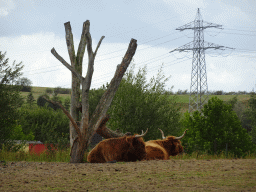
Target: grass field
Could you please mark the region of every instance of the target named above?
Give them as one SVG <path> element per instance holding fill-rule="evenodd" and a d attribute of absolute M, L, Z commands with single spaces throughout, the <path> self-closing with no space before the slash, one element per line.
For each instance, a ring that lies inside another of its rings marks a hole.
<path fill-rule="evenodd" d="M 249 154 L 243 159 L 238 159 L 231 155 L 226 155 L 223 153 L 219 155 L 211 155 L 195 153 L 191 155 L 184 154 L 172 157 L 168 160 L 158 160 L 134 162 L 120 162 L 113 164 L 108 163 L 100 164 L 83 163 L 75 164 L 68 163 L 70 158 L 70 149 L 53 153 L 44 153 L 41 155 L 30 154 L 26 152 L 10 152 L 0 151 L 0 191 L 256 191 L 256 154 Z M 182 113 L 188 109 L 189 95 L 178 95 L 177 101 L 182 108 Z M 33 87 L 32 91 L 36 100 L 48 87 Z M 250 95 L 238 95 L 238 101 L 245 102 L 250 98 Z M 234 97 L 233 95 L 218 95 L 220 99 L 226 101 Z M 68 94 L 59 94 L 64 99 L 71 96 Z M 22 96 L 25 97 L 30 93 L 21 92 Z"/>
<path fill-rule="evenodd" d="M 7 161 L 0 161 L 0 191 L 95 191 L 256 191 L 256 165 L 255 156 L 248 155 L 245 159 L 238 159 L 231 156 L 226 157 L 224 154 L 217 156 L 212 156 L 201 154 L 199 155 L 195 153 L 190 156 L 185 154 L 172 157 L 168 160 L 158 160 L 134 162 L 118 162 L 114 164 L 106 163 L 100 164 L 82 163 L 72 164 L 68 163 L 69 153 L 65 151 L 62 155 L 64 159 L 60 161 L 51 156 L 42 155 L 42 158 L 33 156 L 38 159 L 36 160 L 28 154 L 25 162 L 26 154 L 20 153 L 13 154 L 0 152 L 0 160 L 5 159 Z"/>
<path fill-rule="evenodd" d="M 177 102 L 178 104 L 181 108 L 181 112 L 183 113 L 188 110 L 189 104 L 189 95 L 177 95 Z M 36 101 L 38 97 L 44 93 L 48 87 L 32 87 L 32 92 L 35 99 Z M 224 101 L 227 101 L 236 96 L 234 95 L 209 95 L 209 99 L 216 96 L 218 98 Z M 250 95 L 237 95 L 238 102 L 248 103 L 246 102 L 250 99 Z M 70 98 L 72 96 L 69 94 L 60 94 L 57 96 L 60 96 L 63 102 L 66 98 Z M 21 92 L 22 97 L 26 99 L 26 98 L 29 93 L 27 92 Z M 176 95 L 171 95 L 170 98 L 174 97 Z M 53 87 L 52 89 L 54 89 Z"/>
<path fill-rule="evenodd" d="M 49 87 L 32 87 L 32 93 L 35 99 L 36 100 L 37 100 L 39 96 L 46 92 L 46 89 Z M 71 97 L 70 94 L 59 94 L 57 95 L 61 97 L 63 101 L 67 98 L 70 98 Z M 21 96 L 26 99 L 26 98 L 29 93 L 30 92 L 21 92 Z M 54 89 L 53 87 L 52 89 Z"/>
<path fill-rule="evenodd" d="M 209 99 L 216 96 L 218 98 L 224 101 L 227 101 L 235 97 L 235 95 L 209 95 Z M 189 103 L 189 95 L 177 95 L 178 99 L 177 102 L 180 103 Z M 237 97 L 238 101 L 242 101 L 240 102 L 247 101 L 250 97 L 250 95 L 237 95 Z M 169 96 L 172 97 L 174 96 Z"/>

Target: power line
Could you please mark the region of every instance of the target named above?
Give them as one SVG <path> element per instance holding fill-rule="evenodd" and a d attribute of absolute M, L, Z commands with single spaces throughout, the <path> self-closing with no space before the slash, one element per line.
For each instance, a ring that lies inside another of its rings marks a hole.
<path fill-rule="evenodd" d="M 152 47 L 156 47 L 154 46 L 160 45 L 173 41 L 181 38 L 185 36 L 184 35 L 182 36 L 181 36 L 177 38 L 172 39 L 168 41 L 167 41 L 154 45 L 141 49 L 138 49 L 137 52 L 147 49 L 148 49 Z M 124 55 L 120 55 L 116 56 L 104 59 L 100 60 L 95 60 L 98 62 L 107 60 L 116 58 L 120 57 L 119 58 L 123 56 Z M 141 46 L 140 44 L 139 46 Z"/>
<path fill-rule="evenodd" d="M 179 52 L 192 50 L 193 52 L 192 66 L 191 79 L 190 93 L 189 102 L 189 112 L 196 110 L 201 110 L 203 106 L 206 102 L 208 98 L 207 92 L 208 94 L 207 76 L 206 69 L 205 54 L 205 50 L 210 49 L 219 49 L 223 50 L 225 46 L 222 46 L 207 42 L 204 41 L 204 35 L 203 31 L 208 28 L 220 28 L 223 26 L 221 25 L 207 22 L 203 21 L 198 7 L 197 14 L 195 20 L 176 29 L 181 31 L 185 30 L 190 29 L 194 30 L 194 40 L 191 42 L 169 52 L 171 53 L 175 51 L 179 51 Z"/>
<path fill-rule="evenodd" d="M 154 60 L 158 59 L 160 59 L 158 58 L 163 59 L 171 56 L 167 54 L 169 53 L 166 53 L 159 56 L 155 57 L 154 57 L 145 61 L 140 62 L 138 65 L 139 66 L 143 65 L 145 62 L 145 65 L 148 64 L 155 62 Z M 38 74 L 46 73 L 59 70 L 62 68 L 58 68 L 58 69 L 46 71 L 41 71 L 37 73 L 29 74 L 27 76 Z M 252 53 L 256 52 L 256 50 L 241 49 L 237 49 L 237 48 L 233 51 L 241 50 L 239 51 L 243 51 L 243 53 L 249 53 L 253 52 Z M 62 65 L 57 65 L 52 67 L 42 68 L 43 69 L 47 69 L 55 67 L 59 67 Z M 112 75 L 112 73 L 108 73 L 104 74 L 104 76 L 110 74 Z M 31 72 L 29 71 L 25 71 L 22 73 Z M 39 69 L 34 69 L 36 70 L 32 70 L 30 71 L 35 71 Z M 242 57 L 244 56 L 240 54 L 241 58 Z M 233 53 L 231 54 L 235 56 L 235 54 Z M 176 60 L 182 59 L 183 58 L 180 58 Z M 247 56 L 245 55 L 244 55 L 245 57 Z"/>
<path fill-rule="evenodd" d="M 181 36 L 181 37 L 176 38 L 162 43 L 151 46 L 148 47 L 140 50 L 137 51 L 139 51 L 150 48 L 151 47 L 153 47 L 159 45 L 164 44 L 171 41 L 184 37 L 185 36 Z M 178 33 L 176 32 L 177 33 L 172 33 L 158 38 L 148 41 L 143 44 L 138 45 L 141 46 L 145 44 L 146 43 L 151 42 L 165 37 Z M 119 50 L 112 52 L 101 55 L 97 55 L 99 56 L 108 55 L 113 53 L 123 51 L 128 49 L 122 49 L 120 50 Z M 96 60 L 98 62 L 107 60 L 119 57 L 121 57 L 124 55 L 121 55 L 117 56 L 101 60 L 98 61 Z M 35 51 L 37 52 L 33 52 L 31 53 L 46 52 L 46 51 L 45 51 Z M 60 65 L 56 65 L 49 68 L 55 67 L 57 67 Z M 41 69 L 37 69 L 37 70 L 44 69 L 46 68 L 39 68 Z M 17 54 L 20 55 L 24 55 L 22 54 Z M 47 49 L 47 53 L 48 51 Z"/>
<path fill-rule="evenodd" d="M 146 25 L 145 27 L 141 27 L 127 32 L 128 31 L 121 33 L 120 33 L 117 35 L 110 36 L 109 38 L 111 37 L 118 36 L 124 34 L 130 33 L 130 32 L 138 30 L 144 28 L 148 27 Z M 14 56 L 24 55 L 33 53 L 46 52 L 51 52 L 49 50 L 45 50 L 32 52 L 26 53 L 25 52 L 21 54 L 14 54 Z M 176 16 L 174 17 L 160 21 L 153 23 L 151 24 L 155 24 L 167 21 L 177 17 L 179 16 Z M 159 38 L 159 39 L 173 34 L 178 33 L 176 32 L 168 35 L 166 35 L 164 36 Z M 157 39 L 153 39 L 152 41 L 153 41 Z M 110 53 L 105 53 L 108 54 L 112 54 Z M 147 43 L 146 41 L 145 43 Z"/>
<path fill-rule="evenodd" d="M 178 33 L 177 31 L 176 33 L 172 33 L 161 37 L 157 38 L 154 39 L 149 41 L 145 41 L 144 43 L 139 45 L 140 46 L 146 44 L 146 43 L 154 41 L 168 36 Z M 165 42 L 154 45 L 140 50 L 137 51 L 139 51 L 150 48 L 151 47 L 152 47 L 163 44 L 167 43 L 173 40 L 168 40 L 170 41 L 165 41 Z M 116 57 L 120 57 L 123 55 L 118 55 L 120 56 L 112 57 L 105 59 L 97 61 L 97 62 L 104 61 L 109 59 L 118 58 Z M 109 54 L 107 55 L 117 52 L 119 52 L 127 49 L 121 49 L 123 50 L 119 50 L 112 52 L 104 54 L 103 55 L 106 55 Z M 45 51 L 35 51 L 37 52 L 33 52 L 31 53 L 46 52 L 46 51 Z M 174 40 L 178 39 L 182 37 L 187 36 L 186 35 L 173 39 Z M 46 68 L 41 68 L 39 69 L 35 69 L 30 71 L 45 69 Z M 54 65 L 56 66 L 48 67 L 50 68 L 57 67 L 60 65 Z M 238 31 L 246 31 L 248 30 L 236 30 Z M 226 33 L 229 34 L 236 34 L 238 33 Z M 247 35 L 249 34 L 238 34 L 240 35 Z M 256 36 L 256 35 L 249 35 L 250 36 Z M 235 30 L 237 29 L 229 29 L 231 30 Z M 22 54 L 17 54 L 20 55 L 24 55 Z M 250 31 L 253 32 L 255 31 Z M 225 33 L 227 32 L 222 32 Z M 102 56 L 102 55 L 98 55 L 101 56 Z M 47 53 L 48 51 L 47 49 Z M 26 70 L 25 72 L 27 72 Z"/>
<path fill-rule="evenodd" d="M 252 32 L 256 33 L 256 31 L 246 30 L 233 29 L 229 28 L 225 28 L 225 30 L 232 30 L 239 31 Z"/>
<path fill-rule="evenodd" d="M 235 33 L 230 33 L 222 31 L 221 33 L 230 34 L 241 35 L 252 36 L 256 36 L 256 33 L 255 35 L 251 34 L 247 34 Z M 212 31 L 207 31 L 210 32 L 214 32 Z"/>
<path fill-rule="evenodd" d="M 171 61 L 169 62 L 165 62 L 163 63 L 167 66 L 165 66 L 165 69 L 171 66 L 182 63 L 183 62 L 190 60 L 191 59 L 186 59 L 176 62 Z M 104 78 L 99 78 L 101 79 L 97 79 L 97 83 L 92 85 L 96 87 L 103 84 L 104 83 L 108 82 L 107 80 L 103 80 L 99 82 L 98 81 Z M 157 65 L 159 66 L 155 66 L 150 68 L 149 67 L 147 71 L 148 73 L 151 72 L 160 67 L 160 65 Z M 134 67 L 138 68 L 136 67 L 140 65 L 140 64 L 133 63 L 137 65 Z M 166 65 L 167 64 L 169 63 L 173 63 L 170 65 Z M 148 64 L 147 62 L 145 65 Z M 112 75 L 113 77 L 113 74 Z"/>

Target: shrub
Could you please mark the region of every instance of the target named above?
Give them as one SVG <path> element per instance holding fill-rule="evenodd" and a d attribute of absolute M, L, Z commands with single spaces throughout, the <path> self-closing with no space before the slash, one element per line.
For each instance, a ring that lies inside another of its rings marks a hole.
<path fill-rule="evenodd" d="M 239 120 L 237 116 L 233 110 L 231 104 L 224 104 L 222 100 L 221 100 L 216 97 L 212 97 L 204 107 L 201 114 L 197 111 L 193 112 L 193 114 L 186 113 L 183 120 L 183 124 L 184 128 L 188 129 L 187 136 L 183 138 L 183 143 L 186 147 L 189 153 L 197 150 L 206 152 L 211 154 L 226 150 L 226 145 L 228 142 L 228 152 L 232 153 L 236 156 L 240 157 L 246 155 L 246 152 L 255 152 L 255 145 L 252 143 L 251 138 L 247 133 L 245 129 L 243 129 Z"/>
<path fill-rule="evenodd" d="M 111 117 L 109 124 L 111 128 L 115 129 L 119 128 L 121 132 L 126 132 L 137 133 L 141 134 L 141 130 L 145 130 L 149 127 L 149 131 L 144 138 L 146 140 L 152 139 L 161 138 L 161 134 L 158 128 L 162 129 L 166 135 L 170 134 L 175 135 L 179 133 L 180 123 L 179 125 L 180 115 L 179 108 L 176 104 L 176 97 L 170 98 L 169 94 L 164 90 L 165 82 L 170 78 L 166 78 L 162 73 L 162 66 L 160 69 L 158 74 L 156 78 L 151 78 L 149 83 L 146 82 L 146 66 L 145 68 L 140 69 L 136 75 L 134 73 L 133 68 L 126 73 L 116 93 L 111 106 L 108 112 Z"/>

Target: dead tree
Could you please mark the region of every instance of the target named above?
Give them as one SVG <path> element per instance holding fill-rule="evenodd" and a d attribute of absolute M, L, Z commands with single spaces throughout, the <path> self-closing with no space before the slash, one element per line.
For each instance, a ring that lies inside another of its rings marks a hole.
<path fill-rule="evenodd" d="M 94 69 L 94 61 L 99 47 L 105 36 L 102 36 L 94 53 L 92 49 L 92 39 L 89 31 L 90 27 L 90 22 L 87 20 L 83 25 L 83 29 L 77 55 L 75 56 L 73 37 L 70 24 L 69 22 L 65 23 L 66 35 L 66 41 L 71 62 L 70 66 L 52 47 L 51 53 L 65 66 L 72 72 L 72 91 L 71 100 L 71 106 L 70 114 L 66 111 L 62 109 L 70 120 L 71 124 L 75 131 L 69 130 L 72 135 L 70 140 L 71 142 L 71 156 L 70 163 L 78 163 L 82 162 L 85 150 L 88 148 L 91 138 L 96 131 L 105 138 L 123 136 L 123 134 L 112 131 L 105 126 L 106 119 L 108 119 L 107 115 L 107 111 L 119 86 L 123 76 L 131 61 L 135 53 L 137 46 L 137 40 L 131 39 L 128 49 L 121 63 L 117 67 L 115 74 L 93 113 L 91 118 L 89 118 L 89 90 L 91 85 L 91 81 Z M 88 60 L 88 66 L 87 73 L 85 77 L 82 76 L 82 62 L 86 44 L 87 44 Z M 82 94 L 81 98 L 82 102 L 82 117 L 80 125 L 77 124 L 78 120 L 79 102 L 79 89 L 81 83 L 82 85 Z"/>

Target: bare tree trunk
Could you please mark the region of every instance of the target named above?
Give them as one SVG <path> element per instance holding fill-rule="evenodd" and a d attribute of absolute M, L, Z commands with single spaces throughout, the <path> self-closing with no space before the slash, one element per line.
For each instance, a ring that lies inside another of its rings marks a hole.
<path fill-rule="evenodd" d="M 71 63 L 71 66 L 76 69 L 77 73 L 81 74 L 82 76 L 82 63 L 85 50 L 86 42 L 85 36 L 84 33 L 86 25 L 86 22 L 84 22 L 83 27 L 82 33 L 79 46 L 77 53 L 77 57 L 76 57 L 74 48 L 73 37 L 70 22 L 67 22 L 63 25 L 65 26 L 66 38 L 66 42 L 68 49 L 70 59 Z M 81 83 L 77 77 L 72 73 L 72 83 L 71 100 L 70 113 L 72 117 L 75 121 L 79 121 L 79 109 L 80 89 L 80 83 Z M 74 141 L 77 137 L 77 134 L 74 127 L 70 121 L 70 146 L 72 147 Z"/>
<path fill-rule="evenodd" d="M 73 41 L 70 24 L 68 23 L 65 24 L 66 28 L 66 37 L 71 63 L 74 63 L 80 59 L 81 59 L 79 63 L 82 63 L 81 55 L 84 51 L 85 44 L 87 43 L 88 59 L 89 60 L 87 73 L 85 78 L 76 70 L 76 66 L 69 65 L 62 57 L 58 55 L 54 48 L 52 48 L 51 52 L 61 63 L 67 67 L 78 80 L 82 85 L 82 118 L 80 127 L 77 125 L 76 121 L 73 116 L 68 114 L 69 113 L 62 108 L 62 109 L 69 118 L 77 134 L 77 138 L 73 137 L 73 144 L 71 150 L 71 156 L 70 163 L 78 163 L 82 162 L 85 150 L 88 148 L 91 139 L 94 133 L 98 130 L 99 133 L 104 134 L 111 136 L 120 135 L 116 133 L 107 129 L 105 125 L 107 120 L 106 114 L 108 109 L 119 86 L 123 76 L 131 61 L 135 53 L 137 46 L 137 42 L 135 39 L 131 39 L 128 49 L 120 65 L 118 65 L 114 76 L 110 83 L 108 88 L 103 95 L 94 112 L 91 118 L 89 120 L 89 90 L 91 85 L 91 81 L 94 69 L 94 61 L 99 47 L 105 36 L 102 36 L 94 53 L 92 50 L 92 41 L 91 36 L 89 31 L 90 23 L 87 19 L 83 26 L 83 31 L 80 43 L 79 48 L 81 47 L 80 54 L 75 61 L 73 56 L 74 54 L 74 48 L 72 48 Z M 79 107 L 76 101 L 76 109 L 78 110 Z M 72 86 L 73 89 L 73 83 Z"/>
<path fill-rule="evenodd" d="M 108 116 L 110 115 L 106 115 L 103 119 L 99 127 L 96 132 L 100 135 L 106 139 L 109 138 L 114 138 L 121 137 L 125 135 L 133 135 L 130 132 L 124 133 L 114 131 L 106 127 L 106 124 L 110 117 Z M 71 115 L 59 102 L 50 100 L 45 97 L 42 97 L 46 100 L 51 103 L 55 105 L 58 105 L 63 111 L 70 120 L 70 125 L 71 123 L 74 128 L 74 130 L 78 129 L 80 126 L 81 125 L 79 121 L 75 122 Z M 73 125 L 76 124 L 77 126 L 77 128 Z"/>

